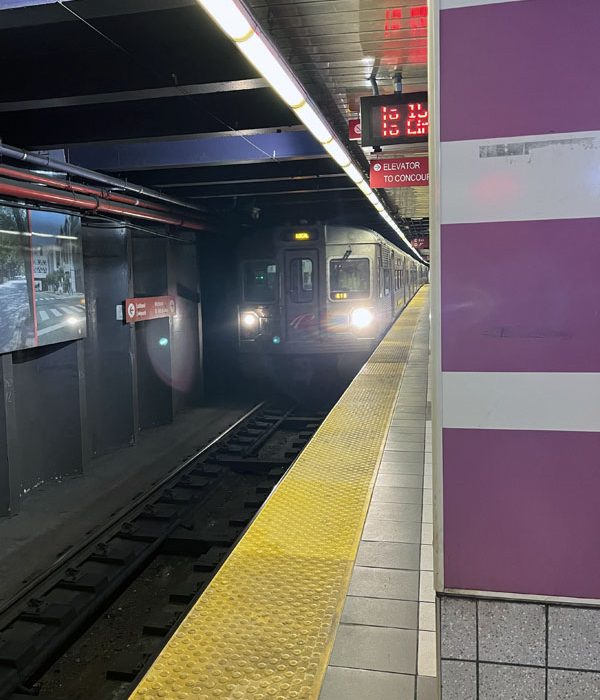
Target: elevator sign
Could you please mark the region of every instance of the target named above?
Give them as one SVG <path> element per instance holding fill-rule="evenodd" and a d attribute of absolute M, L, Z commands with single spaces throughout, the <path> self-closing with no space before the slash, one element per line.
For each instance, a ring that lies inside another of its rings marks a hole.
<path fill-rule="evenodd" d="M 127 323 L 132 323 L 166 317 L 174 316 L 176 312 L 176 306 L 174 297 L 170 296 L 155 297 L 129 298 L 125 300 L 125 319 Z"/>
<path fill-rule="evenodd" d="M 374 188 L 392 188 L 425 186 L 429 185 L 429 172 L 428 157 L 404 157 L 402 158 L 388 158 L 373 160 L 370 164 L 370 185 Z"/>

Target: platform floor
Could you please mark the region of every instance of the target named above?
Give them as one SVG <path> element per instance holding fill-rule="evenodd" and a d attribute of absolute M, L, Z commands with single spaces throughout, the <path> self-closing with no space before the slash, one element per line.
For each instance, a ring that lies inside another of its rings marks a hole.
<path fill-rule="evenodd" d="M 419 319 L 396 401 L 342 615 L 319 700 L 416 700 L 437 700 L 437 683 L 435 595 L 433 585 L 431 438 L 430 400 L 428 387 L 429 341 L 429 319 L 425 309 Z"/>
<path fill-rule="evenodd" d="M 406 644 L 382 647 L 365 640 L 364 652 L 378 648 L 386 657 L 401 659 L 402 672 L 391 674 L 415 682 L 418 664 L 424 679 L 435 667 L 433 655 L 418 654 L 417 645 L 422 635 L 433 632 L 414 623 L 419 598 L 413 585 L 412 600 L 402 601 L 413 604 L 413 630 L 342 623 L 335 651 L 331 654 L 352 577 L 352 597 L 369 598 L 358 586 L 358 569 L 374 570 L 386 567 L 355 565 L 356 556 L 368 556 L 360 542 L 372 494 L 395 494 L 397 489 L 411 489 L 415 503 L 395 505 L 416 505 L 413 523 L 373 517 L 366 527 L 402 528 L 412 532 L 412 549 L 414 569 L 405 571 L 415 583 L 420 579 L 416 556 L 420 564 L 421 529 L 425 530 L 424 546 L 432 525 L 421 525 L 423 475 L 399 473 L 390 462 L 391 452 L 425 452 L 425 407 L 418 416 L 401 414 L 394 408 L 413 342 L 422 345 L 425 371 L 427 339 L 422 322 L 428 318 L 428 287 L 421 289 L 396 322 L 249 527 L 238 544 L 131 696 L 135 698 L 219 699 L 286 700 L 318 698 L 330 656 L 336 667 L 349 669 L 353 665 L 343 659 L 344 637 L 349 630 L 367 631 L 370 626 L 392 638 L 406 632 Z M 430 576 L 426 572 L 416 586 L 423 591 L 423 602 L 434 602 Z M 415 387 L 409 374 L 404 388 L 424 398 L 423 377 L 417 377 Z M 344 689 L 336 696 L 331 675 L 331 671 L 324 688 L 331 698 L 350 700 Z M 379 500 L 379 510 L 395 510 L 393 501 Z M 361 697 L 385 698 L 369 687 Z M 423 636 L 423 649 L 430 648 L 425 641 L 431 637 Z M 420 436 L 408 429 L 421 429 Z M 424 621 L 429 609 L 423 607 Z"/>

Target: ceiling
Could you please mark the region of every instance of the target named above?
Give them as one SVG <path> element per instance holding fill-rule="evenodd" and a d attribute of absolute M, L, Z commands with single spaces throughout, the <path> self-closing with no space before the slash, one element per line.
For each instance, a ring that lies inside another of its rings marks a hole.
<path fill-rule="evenodd" d="M 214 220 L 224 218 L 272 223 L 305 219 L 362 222 L 394 237 L 362 195 L 233 46 L 213 25 L 194 0 L 74 0 L 0 12 L 0 62 L 13 68 L 4 72 L 0 106 L 0 137 L 7 144 L 36 150 L 55 149 L 77 164 L 118 175 L 205 207 Z M 426 79 L 424 28 L 385 23 L 391 7 L 408 12 L 418 2 L 371 0 L 323 0 L 319 1 L 255 0 L 249 5 L 341 136 L 347 138 L 347 121 L 360 94 L 369 94 L 368 76 L 374 69 L 383 92 L 391 88 L 393 74 L 401 67 L 406 91 L 425 87 Z M 387 191 L 388 204 L 398 208 L 407 234 L 422 234 L 428 227 L 425 187 Z M 367 167 L 366 157 L 358 145 L 352 144 L 353 153 Z"/>
<path fill-rule="evenodd" d="M 317 102 L 337 128 L 341 137 L 348 138 L 348 119 L 359 116 L 359 97 L 373 94 L 370 77 L 375 77 L 381 94 L 394 92 L 394 77 L 400 73 L 404 92 L 427 91 L 427 0 L 248 0 L 248 4 L 261 24 L 271 35 L 275 43 Z M 394 204 L 406 230 L 415 234 L 428 233 L 429 204 L 427 187 L 386 189 L 388 201 Z M 385 147 L 384 155 L 427 155 L 427 144 L 416 144 L 407 146 Z"/>

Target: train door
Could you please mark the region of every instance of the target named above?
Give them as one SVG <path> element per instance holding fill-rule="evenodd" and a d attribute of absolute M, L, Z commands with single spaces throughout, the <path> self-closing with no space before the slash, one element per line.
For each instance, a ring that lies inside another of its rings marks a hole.
<path fill-rule="evenodd" d="M 286 294 L 286 337 L 288 341 L 310 341 L 318 340 L 320 327 L 319 288 L 318 254 L 316 250 L 305 249 L 301 250 L 284 250 L 284 287 Z"/>

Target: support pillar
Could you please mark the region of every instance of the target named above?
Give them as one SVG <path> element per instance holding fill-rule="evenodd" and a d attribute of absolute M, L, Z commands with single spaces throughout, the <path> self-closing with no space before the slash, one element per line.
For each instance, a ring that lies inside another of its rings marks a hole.
<path fill-rule="evenodd" d="M 565 25 L 564 16 L 545 0 L 436 0 L 432 5 L 431 103 L 436 120 L 432 144 L 432 189 L 437 195 L 432 216 L 434 361 L 435 386 L 434 445 L 437 592 L 441 627 L 442 699 L 561 698 L 600 698 L 600 510 L 597 505 L 600 488 L 600 281 L 600 192 L 598 188 L 600 96 L 593 87 L 600 70 L 597 37 L 600 31 L 600 15 L 596 0 L 578 0 L 568 7 L 577 19 L 577 30 Z"/>

